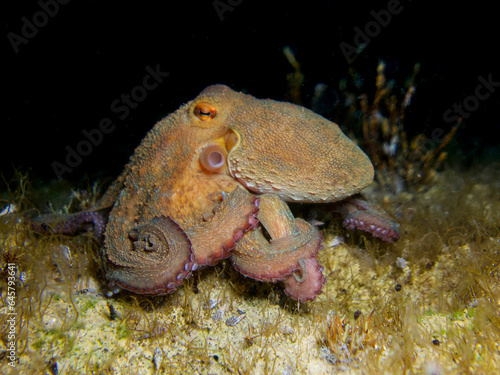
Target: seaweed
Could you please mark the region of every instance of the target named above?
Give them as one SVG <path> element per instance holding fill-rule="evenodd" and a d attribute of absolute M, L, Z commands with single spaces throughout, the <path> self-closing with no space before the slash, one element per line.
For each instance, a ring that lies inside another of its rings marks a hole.
<path fill-rule="evenodd" d="M 103 284 L 101 259 L 96 243 L 86 234 L 73 238 L 56 235 L 41 237 L 31 232 L 29 221 L 38 192 L 31 192 L 29 177 L 20 174 L 9 183 L 0 218 L 1 274 L 0 283 L 1 373 L 9 373 L 5 352 L 8 343 L 7 288 L 8 263 L 16 263 L 16 369 L 24 373 L 85 373 L 109 374 L 146 372 L 171 374 L 182 373 L 279 373 L 288 374 L 347 371 L 355 373 L 490 373 L 499 371 L 500 343 L 500 250 L 500 166 L 487 165 L 468 171 L 455 171 L 442 164 L 437 174 L 438 163 L 431 163 L 425 179 L 410 177 L 415 172 L 400 172 L 408 166 L 398 157 L 388 158 L 383 149 L 384 136 L 398 134 L 403 138 L 403 117 L 395 116 L 397 128 L 385 134 L 384 125 L 377 125 L 380 138 L 374 148 L 379 154 L 379 172 L 405 176 L 407 188 L 399 192 L 394 212 L 401 224 L 401 240 L 389 246 L 363 236 L 340 237 L 339 220 L 329 221 L 323 230 L 325 245 L 319 256 L 327 281 L 322 294 L 312 303 L 301 304 L 287 298 L 280 287 L 244 278 L 224 261 L 215 267 L 195 272 L 174 294 L 157 297 L 139 296 L 125 292 L 109 299 L 99 287 Z M 79 209 L 79 201 L 92 202 L 88 195 L 80 193 L 58 198 L 61 208 L 51 205 L 55 211 Z M 421 160 L 442 160 L 443 147 L 422 153 L 414 167 L 421 170 Z M 387 90 L 378 100 L 396 103 Z M 370 132 L 371 120 L 368 110 L 366 121 Z M 89 188 L 94 197 L 100 189 Z M 359 117 L 362 131 L 363 118 Z"/>

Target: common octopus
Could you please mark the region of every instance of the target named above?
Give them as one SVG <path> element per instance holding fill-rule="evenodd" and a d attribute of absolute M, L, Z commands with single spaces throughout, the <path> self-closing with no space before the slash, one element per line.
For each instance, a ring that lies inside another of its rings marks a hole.
<path fill-rule="evenodd" d="M 95 237 L 103 246 L 106 277 L 110 287 L 124 289 L 141 294 L 167 294 L 172 292 L 199 267 L 212 266 L 227 257 L 241 274 L 254 279 L 269 282 L 283 281 L 286 295 L 303 302 L 312 300 L 320 293 L 325 282 L 317 257 L 323 243 L 322 234 L 315 226 L 293 215 L 286 202 L 328 203 L 336 202 L 333 209 L 345 215 L 344 224 L 348 229 L 361 229 L 386 242 L 393 242 L 399 238 L 398 224 L 377 207 L 361 199 L 357 194 L 372 181 L 374 172 L 372 164 L 366 154 L 344 135 L 337 125 L 301 106 L 272 100 L 262 100 L 234 91 L 225 85 L 214 85 L 206 88 L 194 99 L 155 125 L 138 147 L 123 172 L 105 193 L 94 209 L 64 217 L 43 216 L 33 221 L 35 232 L 73 235 L 91 225 Z"/>

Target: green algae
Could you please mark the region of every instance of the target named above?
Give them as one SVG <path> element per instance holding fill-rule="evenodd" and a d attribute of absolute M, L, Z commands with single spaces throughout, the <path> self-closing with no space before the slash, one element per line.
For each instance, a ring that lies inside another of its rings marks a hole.
<path fill-rule="evenodd" d="M 77 241 L 58 236 L 48 239 L 36 236 L 21 227 L 26 224 L 20 211 L 14 220 L 2 221 L 2 252 L 18 251 L 19 267 L 30 274 L 23 286 L 19 286 L 18 310 L 24 312 L 19 327 L 20 368 L 26 373 L 37 373 L 37 366 L 49 366 L 51 360 L 57 362 L 60 373 L 176 373 L 329 373 L 336 371 L 355 373 L 398 373 L 403 369 L 411 374 L 430 370 L 429 364 L 447 373 L 490 372 L 498 368 L 500 332 L 498 272 L 499 202 L 491 166 L 460 174 L 466 183 L 456 196 L 450 197 L 446 191 L 458 173 L 445 171 L 438 176 L 439 183 L 424 194 L 407 192 L 403 195 L 398 212 L 402 227 L 402 239 L 392 246 L 351 233 L 344 244 L 337 236 L 346 234 L 336 219 L 323 231 L 326 245 L 320 256 L 328 280 L 323 293 L 311 304 L 299 304 L 286 298 L 278 285 L 261 283 L 244 278 L 225 263 L 199 272 L 174 294 L 157 299 L 123 293 L 112 301 L 117 316 L 112 321 L 107 298 L 100 294 L 99 263 L 89 263 L 84 251 L 96 251 L 91 239 Z M 63 278 L 55 270 L 49 253 L 62 244 L 72 247 L 72 255 L 83 262 Z M 344 335 L 333 337 L 327 322 L 338 316 L 343 322 Z M 244 319 L 232 327 L 227 325 L 226 320 L 243 315 Z M 373 312 L 368 328 L 359 330 Z M 402 256 L 407 263 L 396 263 Z"/>
<path fill-rule="evenodd" d="M 39 237 L 31 233 L 27 218 L 50 192 L 54 208 L 67 212 L 88 208 L 100 193 L 97 184 L 88 184 L 86 191 L 76 190 L 69 194 L 70 188 L 65 182 L 44 186 L 39 191 L 31 189 L 28 177 L 18 173 L 11 183 L 2 203 L 15 205 L 15 212 L 0 217 L 0 240 L 4 273 L 8 262 L 15 262 L 18 270 L 16 309 L 19 318 L 16 322 L 18 370 L 27 374 L 37 374 L 44 368 L 48 374 L 56 362 L 60 374 L 198 373 L 207 374 L 328 374 L 342 371 L 346 373 L 500 373 L 500 250 L 500 165 L 480 165 L 468 171 L 452 168 L 436 153 L 420 149 L 421 157 L 406 171 L 400 171 L 406 160 L 400 156 L 380 163 L 376 181 L 363 193 L 373 201 L 378 202 L 401 223 L 401 239 L 395 244 L 385 244 L 359 233 L 346 232 L 337 217 L 317 217 L 329 223 L 322 229 L 326 244 L 319 256 L 327 281 L 321 295 L 311 303 L 301 304 L 286 298 L 279 284 L 262 283 L 243 277 L 226 262 L 198 272 L 173 294 L 162 297 L 148 297 L 122 293 L 111 300 L 104 296 L 101 258 L 98 247 L 85 233 L 77 238 L 58 236 Z M 4 338 L 6 325 L 6 300 L 3 293 L 0 308 Z M 425 181 L 418 176 L 427 159 L 434 166 L 426 171 Z M 16 373 L 2 360 L 0 367 L 1 373 Z M 402 176 L 409 183 L 399 192 L 395 187 Z M 400 170 L 391 175 L 391 163 Z M 0 287 L 5 291 L 5 281 L 2 277 Z M 300 88 L 295 87 L 295 96 L 300 95 Z M 443 171 L 436 171 L 444 163 Z"/>

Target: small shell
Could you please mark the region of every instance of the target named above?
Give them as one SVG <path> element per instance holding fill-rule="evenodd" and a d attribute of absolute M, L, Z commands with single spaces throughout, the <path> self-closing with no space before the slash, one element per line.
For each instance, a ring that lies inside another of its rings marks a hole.
<path fill-rule="evenodd" d="M 60 244 L 59 249 L 64 257 L 69 261 L 70 268 L 73 261 L 73 260 L 70 249 L 68 246 L 61 245 Z"/>
<path fill-rule="evenodd" d="M 153 362 L 157 371 L 159 371 L 162 362 L 163 356 L 163 354 L 160 348 L 158 347 L 156 347 L 156 348 L 153 355 Z"/>
<path fill-rule="evenodd" d="M 3 215 L 11 214 L 17 211 L 17 205 L 13 203 L 11 203 L 4 207 L 4 209 L 0 212 L 0 216 L 5 216 Z"/>
<path fill-rule="evenodd" d="M 19 281 L 24 285 L 26 285 L 28 280 L 30 276 L 30 275 L 29 271 L 23 271 L 19 273 Z"/>
<path fill-rule="evenodd" d="M 243 314 L 243 315 L 234 316 L 226 320 L 225 324 L 231 327 L 236 325 L 244 319 L 247 316 Z"/>
<path fill-rule="evenodd" d="M 224 317 L 224 310 L 220 309 L 219 309 L 212 315 L 212 319 L 217 322 L 218 321 L 222 320 Z"/>
<path fill-rule="evenodd" d="M 343 243 L 344 243 L 344 239 L 343 238 L 339 236 L 336 236 L 332 238 L 332 239 L 325 243 L 325 247 L 334 247 L 338 246 Z"/>
<path fill-rule="evenodd" d="M 218 321 L 222 320 L 224 317 L 227 306 L 228 305 L 224 304 L 217 310 L 215 312 L 212 316 L 212 319 L 217 322 Z M 213 307 L 215 308 L 217 305 Z"/>
<path fill-rule="evenodd" d="M 160 336 L 167 331 L 167 327 L 163 326 L 157 326 L 150 331 L 142 334 L 138 337 L 138 339 L 143 340 L 145 340 L 153 338 Z"/>
<path fill-rule="evenodd" d="M 406 260 L 404 258 L 400 257 L 398 257 L 396 263 L 397 267 L 401 269 L 405 269 L 406 268 L 408 264 Z"/>
<path fill-rule="evenodd" d="M 287 324 L 284 328 L 283 326 L 283 333 L 286 335 L 290 335 L 294 333 L 294 329 L 288 325 Z"/>
<path fill-rule="evenodd" d="M 209 306 L 208 306 L 210 310 L 214 309 L 219 303 L 220 301 L 217 299 L 210 299 L 209 302 Z"/>

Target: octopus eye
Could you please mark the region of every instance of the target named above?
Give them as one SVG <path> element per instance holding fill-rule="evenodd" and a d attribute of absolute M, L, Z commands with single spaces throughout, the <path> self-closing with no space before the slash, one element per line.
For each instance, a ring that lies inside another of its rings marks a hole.
<path fill-rule="evenodd" d="M 225 166 L 226 162 L 227 153 L 225 149 L 221 146 L 216 144 L 217 145 L 209 145 L 202 150 L 200 157 L 200 162 L 203 168 L 208 171 L 213 172 L 220 172 L 223 167 Z"/>
<path fill-rule="evenodd" d="M 216 108 L 212 105 L 206 102 L 202 102 L 198 104 L 197 104 L 195 108 L 194 109 L 194 113 L 199 119 L 203 121 L 207 121 L 213 119 L 216 115 Z"/>

